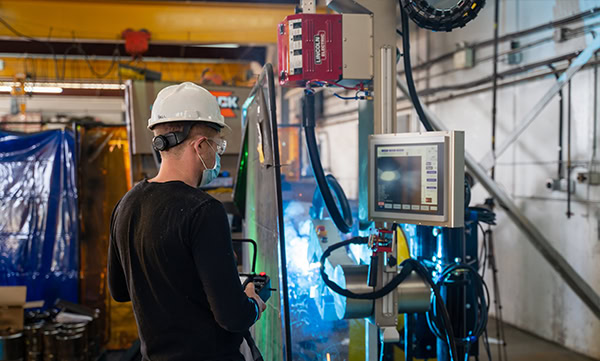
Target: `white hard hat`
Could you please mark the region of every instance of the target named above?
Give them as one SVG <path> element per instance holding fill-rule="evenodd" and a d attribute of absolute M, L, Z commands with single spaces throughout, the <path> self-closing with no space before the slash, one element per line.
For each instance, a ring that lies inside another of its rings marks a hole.
<path fill-rule="evenodd" d="M 185 121 L 198 121 L 211 123 L 216 125 L 220 128 L 224 127 L 229 128 L 225 123 L 224 118 L 221 113 L 217 100 L 208 90 L 191 82 L 185 82 L 180 84 L 168 86 L 160 91 L 157 96 L 152 107 L 150 119 L 148 121 L 148 129 L 152 130 L 155 125 L 163 123 Z"/>

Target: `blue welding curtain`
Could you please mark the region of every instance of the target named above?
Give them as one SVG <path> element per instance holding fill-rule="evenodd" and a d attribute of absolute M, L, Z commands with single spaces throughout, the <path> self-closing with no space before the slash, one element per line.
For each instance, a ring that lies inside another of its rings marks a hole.
<path fill-rule="evenodd" d="M 0 285 L 27 285 L 27 301 L 46 300 L 46 307 L 52 306 L 57 298 L 78 302 L 78 279 L 79 261 L 76 172 L 73 133 L 63 130 L 53 130 L 34 134 L 19 134 L 0 132 Z"/>

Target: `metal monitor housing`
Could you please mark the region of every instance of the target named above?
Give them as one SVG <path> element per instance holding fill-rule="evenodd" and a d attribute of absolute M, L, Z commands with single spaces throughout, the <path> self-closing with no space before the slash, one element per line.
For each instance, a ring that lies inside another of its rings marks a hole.
<path fill-rule="evenodd" d="M 443 131 L 441 132 L 432 132 L 370 135 L 369 140 L 369 219 L 377 221 L 446 227 L 464 227 L 464 131 Z M 376 147 L 383 145 L 395 145 L 400 146 L 421 145 L 424 144 L 442 144 L 442 155 L 439 161 L 443 161 L 443 171 L 441 178 L 442 191 L 443 203 L 440 210 L 437 214 L 419 214 L 397 210 L 383 211 L 375 209 L 376 198 L 375 193 L 375 188 L 377 172 L 376 167 Z"/>

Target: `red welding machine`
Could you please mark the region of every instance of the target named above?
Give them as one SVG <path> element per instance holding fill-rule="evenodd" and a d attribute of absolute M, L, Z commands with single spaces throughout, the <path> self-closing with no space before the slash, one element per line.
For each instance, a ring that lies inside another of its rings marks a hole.
<path fill-rule="evenodd" d="M 342 50 L 342 15 L 336 14 L 298 14 L 288 16 L 278 25 L 279 73 L 279 78 L 281 86 L 302 86 L 309 81 L 317 81 L 336 82 L 341 80 L 343 75 Z"/>

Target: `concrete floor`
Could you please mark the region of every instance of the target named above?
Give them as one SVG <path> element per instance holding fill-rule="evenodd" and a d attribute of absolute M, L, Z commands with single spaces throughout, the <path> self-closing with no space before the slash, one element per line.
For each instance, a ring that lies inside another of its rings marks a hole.
<path fill-rule="evenodd" d="M 507 344 L 506 351 L 508 357 L 507 361 L 600 361 L 578 354 L 559 345 L 542 339 L 536 336 L 505 324 L 504 330 Z M 498 345 L 496 341 L 496 324 L 494 319 L 490 319 L 488 326 L 488 335 L 490 339 L 490 349 L 493 361 L 500 361 L 498 354 Z M 119 361 L 123 352 L 112 352 L 107 356 L 107 361 Z M 489 361 L 483 345 L 481 345 L 479 361 Z"/>
<path fill-rule="evenodd" d="M 559 345 L 545 340 L 526 332 L 520 330 L 506 324 L 504 330 L 507 344 L 506 353 L 509 361 L 593 361 L 599 361 L 594 359 L 578 354 Z M 490 319 L 488 326 L 488 335 L 490 338 L 490 349 L 492 356 L 492 360 L 499 361 L 498 350 L 498 344 L 494 342 L 496 338 L 496 324 L 494 319 Z M 480 361 L 489 361 L 487 355 L 482 345 L 480 349 Z"/>

